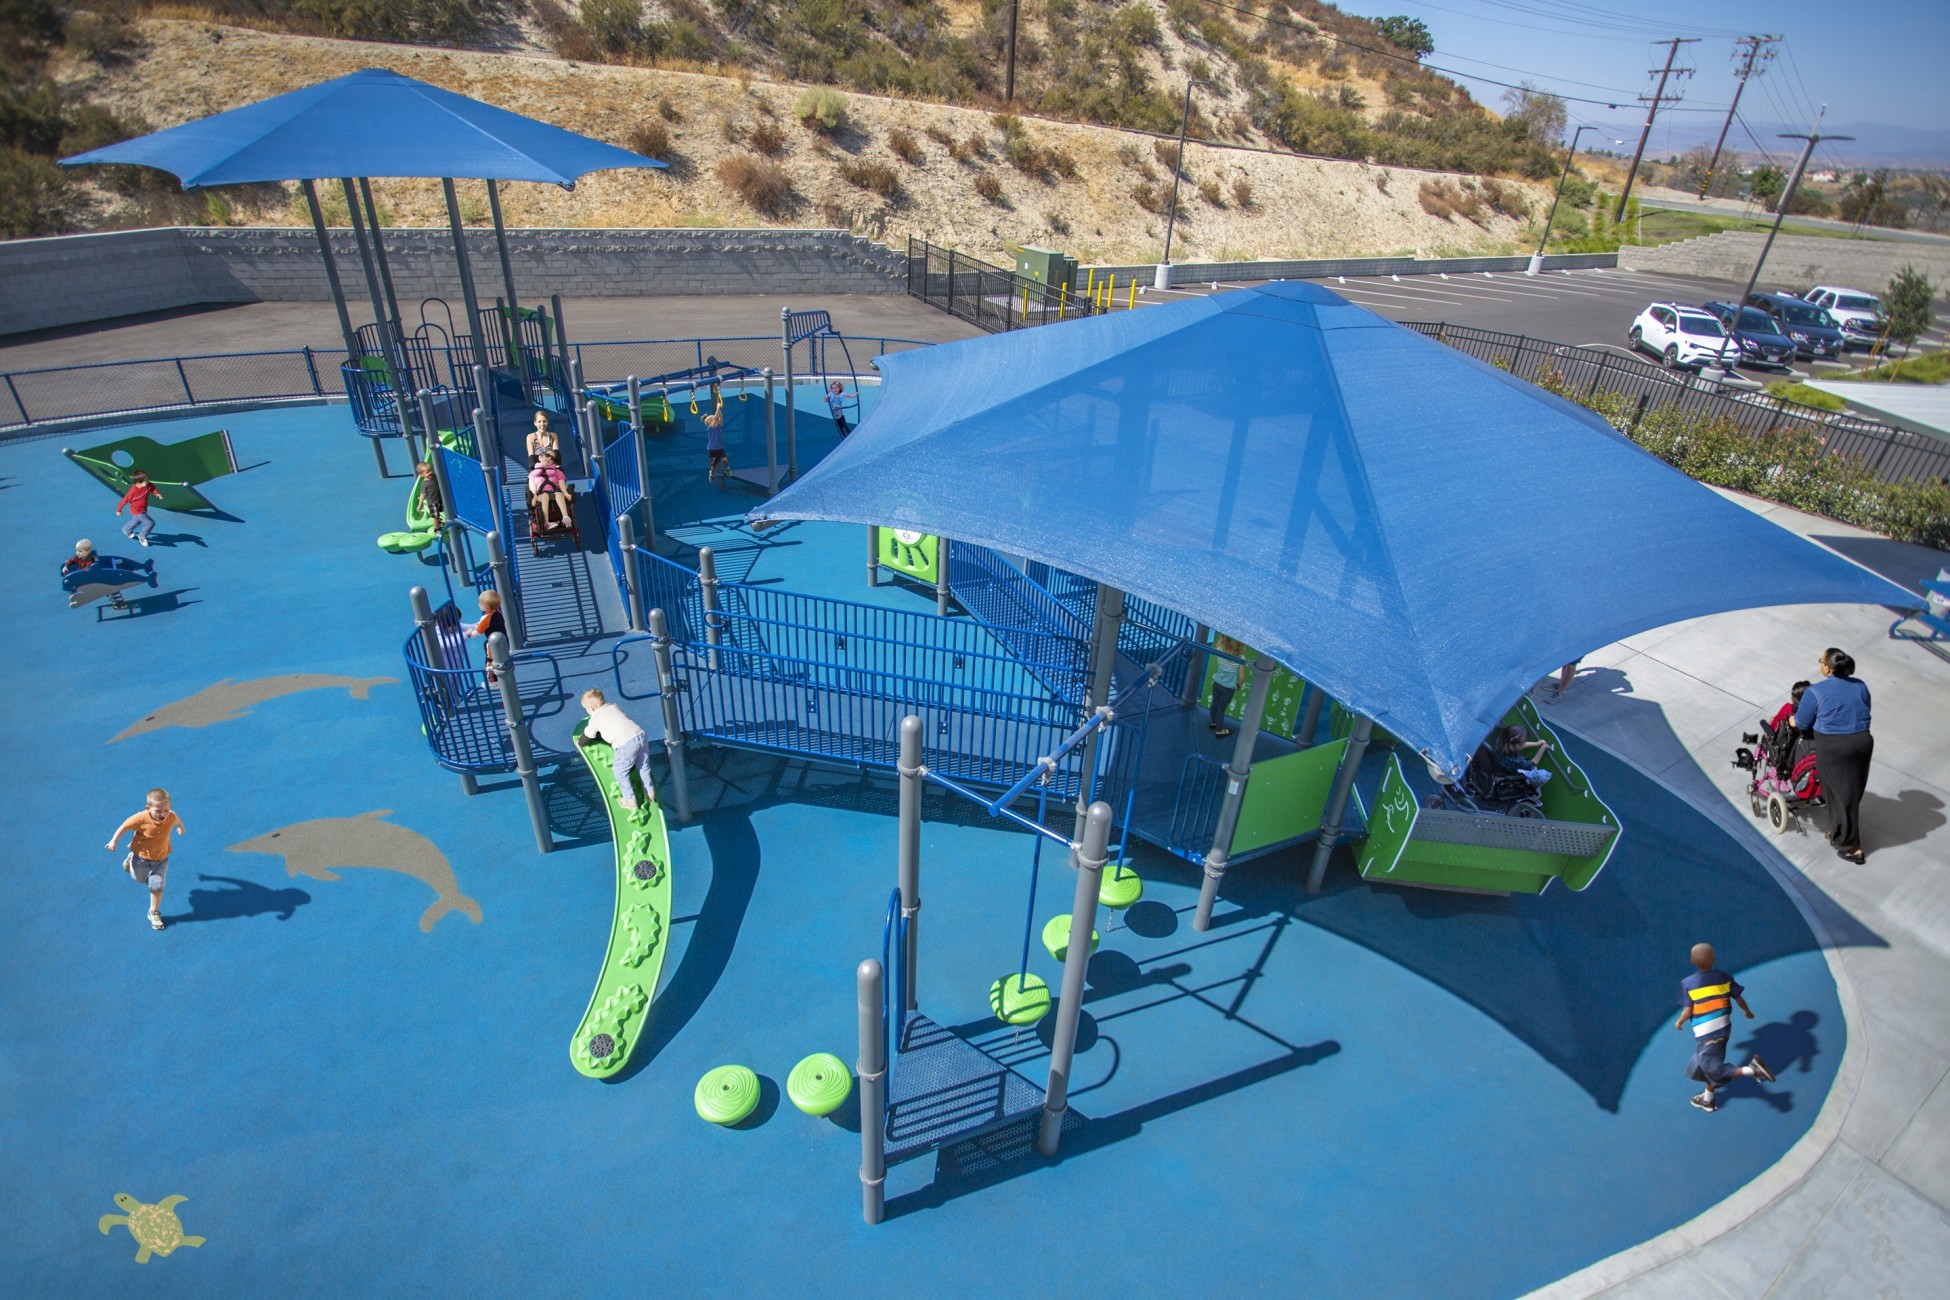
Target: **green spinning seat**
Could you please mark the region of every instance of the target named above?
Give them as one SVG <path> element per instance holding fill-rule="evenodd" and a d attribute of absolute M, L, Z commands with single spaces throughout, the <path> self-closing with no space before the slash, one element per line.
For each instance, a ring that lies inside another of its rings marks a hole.
<path fill-rule="evenodd" d="M 831 1053 L 816 1053 L 801 1060 L 791 1071 L 786 1082 L 786 1094 L 794 1105 L 804 1113 L 818 1117 L 827 1116 L 843 1104 L 852 1091 L 851 1071 L 841 1059 Z"/>
<path fill-rule="evenodd" d="M 1046 949 L 1054 959 L 1060 962 L 1065 961 L 1071 935 L 1072 917 L 1066 914 L 1052 918 L 1042 931 L 1042 940 Z M 1093 928 L 1090 938 L 1090 951 L 1093 956 L 1100 945 L 1100 934 Z"/>
<path fill-rule="evenodd" d="M 1048 1012 L 1052 1003 L 1046 982 L 1037 976 L 1008 975 L 992 984 L 990 991 L 990 1006 L 997 1018 L 1007 1024 L 1019 1027 L 1038 1023 Z"/>
<path fill-rule="evenodd" d="M 1119 911 L 1128 908 L 1141 899 L 1143 892 L 1143 882 L 1137 873 L 1119 865 L 1102 877 L 1099 894 L 1100 905 Z"/>
<path fill-rule="evenodd" d="M 739 1065 L 724 1065 L 707 1072 L 700 1080 L 694 1092 L 694 1106 L 700 1118 L 719 1125 L 733 1125 L 747 1118 L 758 1104 L 760 1093 L 759 1079 L 749 1068 Z"/>

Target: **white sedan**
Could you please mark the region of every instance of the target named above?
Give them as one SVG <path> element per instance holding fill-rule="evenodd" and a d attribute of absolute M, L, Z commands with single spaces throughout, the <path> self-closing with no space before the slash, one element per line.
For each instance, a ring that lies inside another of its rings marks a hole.
<path fill-rule="evenodd" d="M 1629 342 L 1634 349 L 1647 351 L 1660 358 L 1668 368 L 1695 368 L 1716 362 L 1725 350 L 1737 361 L 1739 349 L 1728 345 L 1725 332 L 1719 321 L 1699 308 L 1669 303 L 1656 303 L 1647 307 L 1635 321 L 1628 333 Z"/>

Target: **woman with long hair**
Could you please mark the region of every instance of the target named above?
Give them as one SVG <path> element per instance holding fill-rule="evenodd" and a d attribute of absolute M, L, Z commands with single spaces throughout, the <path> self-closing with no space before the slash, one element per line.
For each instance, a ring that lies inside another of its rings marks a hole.
<path fill-rule="evenodd" d="M 1811 734 L 1830 822 L 1830 840 L 1840 857 L 1859 864 L 1865 857 L 1860 838 L 1859 808 L 1866 786 L 1873 750 L 1869 690 L 1855 675 L 1855 662 L 1850 654 L 1831 646 L 1819 658 L 1820 677 L 1804 692 L 1793 716 L 1796 728 Z"/>

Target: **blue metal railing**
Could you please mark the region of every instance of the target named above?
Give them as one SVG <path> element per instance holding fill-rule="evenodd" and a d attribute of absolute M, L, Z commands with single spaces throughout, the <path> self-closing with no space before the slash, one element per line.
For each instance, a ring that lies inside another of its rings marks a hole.
<path fill-rule="evenodd" d="M 626 431 L 604 445 L 604 486 L 606 509 L 611 519 L 633 509 L 642 498 L 642 477 L 636 454 L 636 441 L 626 426 L 620 426 Z"/>
<path fill-rule="evenodd" d="M 435 651 L 439 662 L 429 662 L 426 648 L 418 628 L 405 639 L 403 654 L 428 745 L 441 766 L 454 772 L 481 773 L 513 771 L 515 764 L 498 690 L 487 683 L 484 663 L 476 662 L 462 633 L 460 615 L 451 601 L 435 612 Z"/>
<path fill-rule="evenodd" d="M 1228 767 L 1218 760 L 1196 752 L 1187 755 L 1182 767 L 1166 846 L 1172 851 L 1196 860 L 1210 847 L 1226 787 Z"/>
<path fill-rule="evenodd" d="M 886 1077 L 883 1089 L 883 1112 L 879 1122 L 884 1126 L 893 1102 L 893 1081 L 895 1065 L 906 1017 L 906 962 L 908 921 L 901 913 L 899 888 L 895 888 L 891 893 L 884 924 L 881 958 L 883 974 L 881 1016 Z"/>
<path fill-rule="evenodd" d="M 961 544 L 949 545 L 949 584 L 951 594 L 991 635 L 1024 661 L 1026 667 L 1055 695 L 1071 702 L 1080 701 L 1088 684 L 1089 622 L 1077 620 L 1061 603 L 990 548 Z M 1061 650 L 1042 648 L 1052 644 Z"/>

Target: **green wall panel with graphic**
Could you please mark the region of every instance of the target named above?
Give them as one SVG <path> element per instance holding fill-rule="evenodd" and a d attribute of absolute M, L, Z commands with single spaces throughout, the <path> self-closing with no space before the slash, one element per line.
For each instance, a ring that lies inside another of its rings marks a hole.
<path fill-rule="evenodd" d="M 1283 668 L 1276 667 L 1262 723 L 1262 730 L 1291 739 L 1299 720 L 1307 682 Z M 1239 667 L 1240 684 L 1225 715 L 1234 722 L 1242 719 L 1254 670 L 1245 664 Z M 1206 654 L 1200 697 L 1200 707 L 1209 709 L 1215 676 L 1223 660 Z M 1258 653 L 1248 648 L 1241 656 L 1251 662 Z"/>
<path fill-rule="evenodd" d="M 877 554 L 879 564 L 920 582 L 931 585 L 938 581 L 939 537 L 881 525 L 876 531 L 878 539 Z"/>

